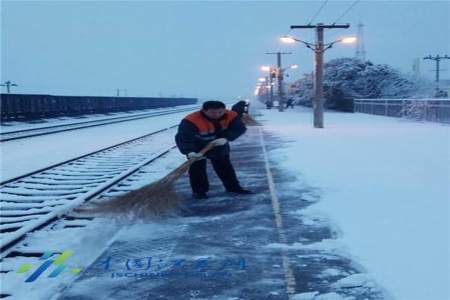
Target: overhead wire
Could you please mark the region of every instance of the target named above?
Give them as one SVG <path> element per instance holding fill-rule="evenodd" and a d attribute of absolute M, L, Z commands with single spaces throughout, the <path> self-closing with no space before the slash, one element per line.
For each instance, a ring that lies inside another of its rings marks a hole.
<path fill-rule="evenodd" d="M 342 18 L 351 11 L 356 4 L 362 0 L 355 0 L 348 8 L 344 13 L 339 16 L 332 24 L 333 25 L 334 25 Z"/>
<path fill-rule="evenodd" d="M 329 0 L 325 0 L 314 15 L 310 20 L 308 24 L 308 25 L 312 25 L 311 24 L 314 20 L 319 14 L 325 6 Z"/>
<path fill-rule="evenodd" d="M 332 24 L 333 25 L 334 25 L 341 19 L 351 11 L 361 0 L 355 0 Z M 341 35 L 342 31 L 346 30 L 342 28 L 340 28 L 336 30 L 333 30 L 331 37 L 332 40 L 336 39 L 337 37 Z"/>

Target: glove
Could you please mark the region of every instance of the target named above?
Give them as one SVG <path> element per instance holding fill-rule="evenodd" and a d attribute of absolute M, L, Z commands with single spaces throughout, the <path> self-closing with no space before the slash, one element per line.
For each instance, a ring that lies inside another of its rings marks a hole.
<path fill-rule="evenodd" d="M 203 154 L 201 153 L 191 152 L 187 154 L 188 159 L 201 159 L 203 156 Z"/>
<path fill-rule="evenodd" d="M 224 145 L 229 141 L 225 138 L 218 138 L 220 139 L 215 139 L 213 142 L 215 146 L 222 146 Z"/>

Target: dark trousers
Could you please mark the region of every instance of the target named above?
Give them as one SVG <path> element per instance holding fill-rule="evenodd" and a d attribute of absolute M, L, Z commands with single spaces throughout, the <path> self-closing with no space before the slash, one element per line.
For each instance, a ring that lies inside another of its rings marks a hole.
<path fill-rule="evenodd" d="M 229 156 L 225 156 L 218 159 L 216 158 L 210 159 L 213 167 L 216 173 L 221 180 L 224 186 L 228 190 L 232 190 L 239 189 L 240 185 L 237 179 L 235 171 L 231 163 Z M 202 159 L 197 161 L 190 166 L 189 171 L 189 177 L 192 190 L 195 193 L 204 193 L 208 192 L 209 188 L 209 184 L 207 175 L 206 168 L 207 159 Z"/>

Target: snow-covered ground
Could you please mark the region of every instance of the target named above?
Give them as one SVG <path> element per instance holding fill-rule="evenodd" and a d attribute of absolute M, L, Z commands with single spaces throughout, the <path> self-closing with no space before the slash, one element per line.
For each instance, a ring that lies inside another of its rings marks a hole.
<path fill-rule="evenodd" d="M 326 217 L 340 229 L 340 235 L 336 243 L 323 242 L 310 247 L 337 247 L 341 245 L 397 300 L 450 300 L 449 286 L 449 218 L 450 127 L 442 124 L 418 123 L 399 119 L 369 115 L 327 112 L 325 116 L 325 129 L 312 129 L 312 116 L 310 110 L 298 108 L 283 112 L 261 110 L 265 130 L 284 140 L 280 147 L 269 152 L 269 158 L 283 168 L 282 172 L 295 172 L 301 184 L 312 186 L 320 197 L 320 201 L 306 209 L 290 212 L 302 215 L 304 220 Z M 1 162 L 2 180 L 129 139 L 178 123 L 187 112 L 182 113 L 14 141 L 2 144 Z M 95 245 L 84 242 L 95 240 L 95 235 L 73 239 L 71 234 L 49 247 L 70 249 L 77 253 L 87 252 L 77 263 L 83 268 L 87 267 L 101 249 L 87 254 Z M 118 228 L 105 226 L 105 220 L 98 220 L 91 226 L 98 228 L 102 235 L 111 235 Z M 184 158 L 176 151 L 168 161 L 173 165 Z M 166 165 L 155 171 L 155 178 L 171 169 Z M 34 238 L 46 244 L 50 237 L 44 232 L 44 236 L 38 235 Z M 31 286 L 20 294 L 25 296 L 39 288 Z M 309 296 L 303 293 L 299 299 L 310 299 L 314 297 L 313 293 Z M 50 293 L 60 281 L 55 281 L 55 286 L 45 291 Z M 7 282 L 5 286 L 16 287 L 12 282 Z M 352 278 L 356 282 L 360 282 L 362 278 Z M 300 247 L 295 243 L 289 247 Z M 32 246 L 39 248 L 35 241 Z M 18 264 L 10 267 L 16 269 Z"/>
<path fill-rule="evenodd" d="M 276 161 L 288 171 L 295 173 L 300 181 L 319 190 L 320 200 L 310 208 L 297 212 L 310 217 L 326 215 L 341 231 L 338 240 L 370 274 L 398 300 L 441 300 L 450 299 L 449 286 L 449 261 L 450 139 L 450 126 L 439 124 L 414 122 L 401 119 L 362 114 L 325 112 L 325 129 L 313 129 L 311 110 L 297 108 L 281 113 L 275 110 L 261 110 L 265 130 L 283 139 L 286 143 L 269 153 L 271 158 Z"/>
<path fill-rule="evenodd" d="M 181 112 L 172 114 L 153 117 L 131 121 L 81 129 L 77 130 L 52 134 L 5 142 L 0 145 L 0 160 L 2 165 L 0 169 L 0 180 L 2 181 L 66 160 L 85 154 L 159 130 L 179 123 L 180 121 L 188 112 Z M 30 128 L 30 124 L 26 123 L 17 123 L 10 126 L 4 126 L 3 129 L 16 130 Z M 96 120 L 105 116 L 96 115 L 88 118 L 66 120 L 62 123 Z M 35 127 L 57 125 L 63 122 L 57 119 L 50 119 L 44 124 L 34 124 Z M 194 106 L 181 106 L 186 107 L 198 108 L 198 104 Z M 129 115 L 127 114 L 118 114 L 114 116 Z M 161 109 L 152 111 L 161 111 Z"/>

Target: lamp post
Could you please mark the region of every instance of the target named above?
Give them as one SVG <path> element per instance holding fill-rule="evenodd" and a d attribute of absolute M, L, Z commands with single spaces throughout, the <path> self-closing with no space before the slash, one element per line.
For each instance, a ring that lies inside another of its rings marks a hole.
<path fill-rule="evenodd" d="M 333 47 L 334 44 L 339 43 L 352 43 L 356 41 L 356 37 L 348 37 L 336 40 L 330 43 L 323 43 L 323 30 L 327 26 L 318 26 L 316 33 L 316 43 L 311 43 L 289 36 L 285 36 L 279 39 L 284 43 L 292 44 L 297 42 L 302 43 L 308 48 L 312 50 L 315 54 L 315 72 L 314 89 L 315 95 L 313 104 L 314 116 L 314 128 L 324 128 L 323 113 L 323 56 L 325 51 Z"/>

